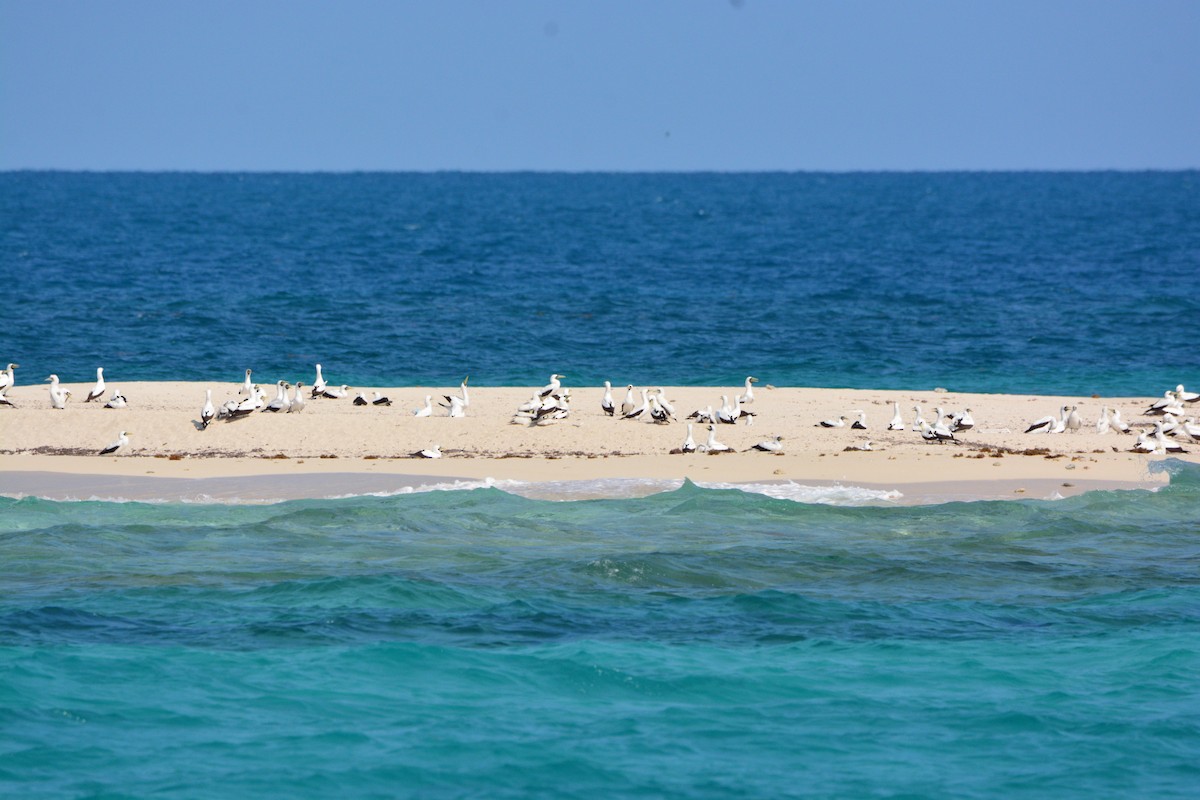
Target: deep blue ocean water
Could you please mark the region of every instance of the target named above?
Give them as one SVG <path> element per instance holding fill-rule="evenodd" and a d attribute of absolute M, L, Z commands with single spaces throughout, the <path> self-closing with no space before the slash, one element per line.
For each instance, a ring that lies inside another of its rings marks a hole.
<path fill-rule="evenodd" d="M 691 485 L 638 499 L 556 502 L 523 498 L 492 488 L 254 506 L 0 500 L 0 794 L 11 797 L 716 797 L 1195 798 L 1200 774 L 1200 468 L 1177 463 L 1170 487 L 1158 491 L 1095 492 L 1064 500 L 961 503 L 919 507 L 829 507 Z"/>
<path fill-rule="evenodd" d="M 975 391 L 1158 396 L 1181 381 L 1199 383 L 1197 350 L 1188 331 L 1200 311 L 1200 173 L 624 174 L 96 174 L 0 173 L 0 276 L 7 299 L 0 360 L 21 363 L 20 381 L 38 383 L 53 371 L 65 381 L 92 381 L 99 365 L 113 383 L 146 379 L 239 380 L 248 366 L 269 380 L 311 380 L 313 362 L 321 362 L 330 381 L 355 385 L 454 385 L 468 372 L 479 385 L 541 385 L 552 371 L 567 374 L 573 384 L 730 385 L 752 373 L 770 384 Z"/>
<path fill-rule="evenodd" d="M 1093 492 L 1065 500 L 836 507 L 691 485 L 641 498 L 553 502 L 490 488 L 254 505 L 0 499 L 0 797 L 715 797 L 1196 798 L 1200 781 L 1200 468 L 1175 463 L 1171 486 L 1160 491 Z M 1200 173 L 1073 174 L 481 175 L 455 174 L 269 175 L 0 173 L 0 273 L 6 296 L 0 362 L 19 362 L 18 383 L 91 381 L 100 365 L 110 380 L 239 380 L 247 366 L 270 379 L 308 380 L 320 360 L 330 381 L 366 385 L 540 384 L 554 371 L 571 383 L 738 385 L 747 373 L 781 385 L 1156 395 L 1180 382 L 1200 385 L 1194 327 L 1200 300 Z"/>

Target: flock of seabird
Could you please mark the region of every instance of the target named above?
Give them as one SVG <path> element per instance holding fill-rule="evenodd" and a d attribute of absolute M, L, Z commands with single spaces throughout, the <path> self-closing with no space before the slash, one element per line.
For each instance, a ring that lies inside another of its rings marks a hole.
<path fill-rule="evenodd" d="M 271 401 L 247 368 L 238 395 L 214 406 L 211 389 L 207 389 L 197 428 L 204 430 L 215 420 L 232 421 L 257 413 L 300 413 L 308 400 L 347 399 L 354 390 L 347 385 L 330 386 L 323 376 L 321 364 L 316 364 L 316 377 L 308 391 L 304 383 L 279 380 Z M 1139 432 L 1131 453 L 1186 453 L 1180 441 L 1200 442 L 1200 424 L 1186 412 L 1200 400 L 1200 393 L 1188 392 L 1182 384 L 1166 392 L 1142 413 L 1155 418 L 1152 429 Z M 720 404 L 695 410 L 686 417 L 686 436 L 681 446 L 670 451 L 675 454 L 736 452 L 734 448 L 717 439 L 718 425 L 753 424 L 757 414 L 747 408 L 754 403 L 755 377 L 747 377 L 742 392 L 722 395 Z M 617 420 L 668 424 L 677 420 L 675 405 L 667 400 L 664 388 L 626 386 L 622 403 L 615 403 L 611 381 L 605 381 L 600 405 L 602 413 Z M 547 383 L 516 409 L 511 421 L 533 426 L 567 419 L 571 412 L 571 392 L 561 384 L 565 376 L 554 372 Z M 914 406 L 911 428 L 929 442 L 956 442 L 955 434 L 975 427 L 970 407 L 953 413 L 937 407 L 931 421 L 925 419 L 920 406 Z M 1085 427 L 1077 405 L 1064 405 L 1054 414 L 1038 418 L 1025 429 L 1025 433 L 1052 434 L 1081 431 Z M 96 381 L 83 402 L 97 402 L 112 410 L 128 407 L 128 399 L 114 386 L 107 401 L 103 366 L 96 370 Z M 864 431 L 868 428 L 865 410 L 855 410 L 814 423 L 821 428 Z M 1094 428 L 1098 434 L 1135 432 L 1115 407 L 1103 406 Z M 447 394 L 436 404 L 449 417 L 465 417 L 469 406 L 468 377 L 461 382 L 459 395 Z M 48 375 L 51 408 L 64 409 L 72 393 L 61 386 L 57 374 Z M 15 385 L 16 362 L 0 371 L 0 405 L 14 406 L 5 394 Z M 351 401 L 356 406 L 391 406 L 391 400 L 376 390 L 370 399 L 360 390 Z M 746 450 L 780 454 L 784 449 L 782 436 L 774 436 L 754 444 Z M 893 416 L 885 429 L 892 432 L 909 430 L 897 401 L 893 403 Z M 99 452 L 104 456 L 129 445 L 129 431 L 123 431 Z M 435 415 L 432 395 L 426 395 L 424 404 L 411 412 L 416 418 Z M 410 454 L 419 458 L 442 458 L 440 447 L 436 444 Z M 707 428 L 706 441 L 696 443 L 692 421 Z M 846 446 L 846 450 L 872 451 L 872 440 Z"/>
<path fill-rule="evenodd" d="M 1152 423 L 1154 430 L 1144 430 L 1138 434 L 1131 452 L 1147 454 L 1160 453 L 1187 453 L 1180 441 L 1189 440 L 1193 443 L 1200 442 L 1200 427 L 1193 416 L 1186 416 L 1189 405 L 1200 402 L 1200 393 L 1188 392 L 1181 383 L 1175 390 L 1166 390 L 1162 399 L 1153 402 L 1142 415 L 1161 418 Z M 1067 432 L 1078 433 L 1085 427 L 1077 406 L 1063 405 L 1057 415 L 1047 415 L 1031 423 L 1025 433 L 1059 434 Z M 1112 432 L 1119 434 L 1133 434 L 1133 428 L 1121 416 L 1119 409 L 1103 405 L 1095 425 L 1096 433 L 1103 435 Z"/>

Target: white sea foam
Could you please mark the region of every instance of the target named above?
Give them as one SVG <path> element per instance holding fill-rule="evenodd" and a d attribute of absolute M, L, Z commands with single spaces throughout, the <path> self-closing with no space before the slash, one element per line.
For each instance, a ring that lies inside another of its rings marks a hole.
<path fill-rule="evenodd" d="M 271 505 L 297 499 L 349 499 L 357 497 L 390 497 L 444 491 L 468 491 L 486 488 L 493 488 L 525 498 L 561 502 L 601 499 L 629 499 L 678 490 L 684 481 L 675 479 L 607 479 L 537 482 L 489 479 L 459 480 L 420 484 L 409 484 L 376 491 L 337 491 L 326 494 L 305 492 L 284 496 L 274 482 L 257 486 L 243 485 L 235 492 L 214 494 L 205 492 L 183 493 L 173 496 L 124 494 L 15 494 L 17 498 L 31 496 L 66 502 L 88 502 L 167 504 Z M 849 506 L 891 504 L 903 497 L 900 492 L 841 485 L 815 486 L 788 482 L 739 483 L 697 482 L 701 488 L 737 490 L 795 502 Z"/>
<path fill-rule="evenodd" d="M 679 489 L 684 484 L 682 480 L 662 479 L 600 479 L 592 480 L 527 483 L 516 481 L 500 481 L 493 484 L 496 488 L 528 498 L 558 501 L 570 501 L 592 499 L 616 499 L 640 497 Z M 899 491 L 840 485 L 817 486 L 788 482 L 738 483 L 697 482 L 697 486 L 710 489 L 732 489 L 795 502 L 847 506 L 871 505 L 893 503 L 903 496 Z"/>

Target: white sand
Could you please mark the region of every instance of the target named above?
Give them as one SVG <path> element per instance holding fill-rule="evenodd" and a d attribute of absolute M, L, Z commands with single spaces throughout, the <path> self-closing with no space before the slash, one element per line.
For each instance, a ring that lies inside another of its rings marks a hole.
<path fill-rule="evenodd" d="M 256 476 L 352 475 L 360 479 L 338 478 L 335 489 L 412 485 L 423 480 L 490 479 L 535 482 L 632 478 L 733 482 L 787 481 L 909 488 L 907 494 L 947 497 L 1043 496 L 1058 487 L 1064 495 L 1086 488 L 1160 486 L 1167 478 L 1148 469 L 1163 457 L 1130 453 L 1134 436 L 1097 435 L 1094 423 L 1102 405 L 1119 407 L 1128 423 L 1149 428 L 1154 418 L 1141 416 L 1152 398 L 1091 398 L 841 389 L 756 388 L 755 423 L 716 426 L 719 440 L 742 451 L 761 440 L 782 435 L 785 454 L 753 453 L 670 455 L 686 435 L 683 421 L 665 425 L 609 418 L 600 411 L 600 387 L 572 388 L 573 412 L 567 420 L 531 427 L 511 422 L 515 408 L 530 397 L 533 388 L 472 388 L 467 418 L 411 416 L 427 394 L 457 393 L 457 387 L 378 388 L 395 402 L 391 407 L 355 407 L 350 400 L 310 400 L 303 414 L 260 413 L 232 422 L 216 421 L 205 431 L 197 423 L 206 388 L 212 388 L 215 403 L 236 396 L 238 385 L 173 382 L 120 382 L 130 406 L 116 410 L 72 400 L 64 411 L 50 408 L 47 386 L 18 385 L 7 394 L 17 408 L 0 408 L 0 494 L 52 494 L 52 475 L 90 475 L 98 479 L 142 477 L 216 479 Z M 959 443 L 930 444 L 913 431 L 887 432 L 894 400 L 911 426 L 914 404 L 931 420 L 938 405 L 949 411 L 970 407 L 977 427 L 958 434 Z M 1063 405 L 1077 405 L 1086 422 L 1082 432 L 1050 435 L 1023 432 L 1031 420 L 1055 412 Z M 673 387 L 666 392 L 681 416 L 740 391 L 742 387 Z M 823 429 L 815 423 L 863 409 L 869 430 Z M 297 479 L 287 496 L 328 496 L 317 479 Z M 96 454 L 122 430 L 130 431 L 131 446 L 110 457 Z M 439 460 L 412 459 L 410 453 L 437 443 L 446 457 Z M 848 453 L 844 448 L 871 439 L 874 451 Z M 76 398 L 85 397 L 90 384 L 66 385 Z M 1179 459 L 1200 461 L 1199 444 Z M 702 444 L 708 430 L 697 424 L 693 437 Z M 619 406 L 625 391 L 613 389 Z"/>

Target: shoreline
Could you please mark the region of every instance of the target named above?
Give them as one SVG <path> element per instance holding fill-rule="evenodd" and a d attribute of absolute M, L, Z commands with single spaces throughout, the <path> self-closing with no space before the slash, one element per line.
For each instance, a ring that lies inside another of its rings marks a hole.
<path fill-rule="evenodd" d="M 103 487 L 114 483 L 144 491 L 133 478 L 210 481 L 221 496 L 234 496 L 219 481 L 258 486 L 259 493 L 287 499 L 319 496 L 322 483 L 350 489 L 336 495 L 412 490 L 433 483 L 492 480 L 544 485 L 575 481 L 692 481 L 699 484 L 787 484 L 858 487 L 901 492 L 905 498 L 978 499 L 1067 496 L 1092 488 L 1152 488 L 1166 484 L 1168 475 L 1150 469 L 1167 456 L 1130 453 L 1135 437 L 1096 433 L 1095 420 L 1102 406 L 1119 407 L 1126 421 L 1145 431 L 1155 419 L 1140 414 L 1155 398 L 1099 398 L 870 390 L 755 387 L 752 424 L 718 425 L 714 433 L 738 453 L 672 455 L 686 433 L 683 419 L 667 424 L 610 418 L 600 411 L 601 387 L 572 388 L 572 413 L 567 419 L 537 427 L 512 423 L 514 409 L 530 397 L 534 387 L 471 387 L 471 404 L 464 418 L 412 416 L 427 395 L 459 394 L 459 387 L 378 389 L 393 399 L 392 407 L 354 406 L 350 400 L 311 399 L 302 414 L 256 413 L 245 419 L 198 428 L 199 409 L 209 388 L 216 404 L 237 394 L 238 385 L 177 382 L 121 382 L 129 407 L 109 410 L 95 403 L 70 402 L 65 410 L 51 409 L 46 386 L 17 386 L 7 394 L 17 407 L 0 408 L 0 495 L 63 496 L 62 485 Z M 971 409 L 977 425 L 946 444 L 925 442 L 911 427 L 914 404 L 929 418 L 936 408 Z M 743 387 L 666 387 L 679 418 L 740 392 Z M 1077 406 L 1086 421 L 1081 432 L 1050 435 L 1024 432 L 1029 422 L 1065 406 Z M 867 430 L 821 428 L 818 421 L 843 415 L 853 420 L 861 410 L 866 416 Z M 96 453 L 121 430 L 130 430 L 130 445 L 112 456 Z M 753 443 L 782 435 L 783 454 L 746 451 Z M 440 443 L 445 458 L 420 460 L 410 453 Z M 910 430 L 886 431 L 897 402 Z M 1195 445 L 1177 459 L 1200 464 L 1200 445 Z M 709 433 L 705 425 L 693 425 L 693 437 L 701 444 Z M 66 384 L 76 397 L 86 394 L 89 384 Z M 872 451 L 846 450 L 870 438 Z M 180 495 L 216 494 L 185 487 Z M 613 389 L 618 406 L 626 389 Z"/>
<path fill-rule="evenodd" d="M 278 472 L 200 477 L 163 476 L 158 474 L 110 475 L 56 471 L 0 472 L 0 496 L 21 499 L 28 497 L 62 502 L 91 501 L 117 502 L 270 504 L 297 500 L 399 495 L 425 492 L 495 488 L 532 499 L 571 500 L 633 498 L 677 489 L 684 485 L 684 478 L 602 478 L 529 481 L 513 478 L 438 476 L 404 473 L 314 472 L 293 474 Z M 692 481 L 701 487 L 738 489 L 784 498 L 839 505 L 913 506 L 961 501 L 1062 499 L 1091 491 L 1155 490 L 1167 484 L 1168 475 L 1143 481 L 1085 480 L 1074 482 L 1050 478 L 967 480 L 883 484 L 815 479 L 808 480 L 718 481 L 703 479 Z"/>

